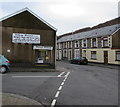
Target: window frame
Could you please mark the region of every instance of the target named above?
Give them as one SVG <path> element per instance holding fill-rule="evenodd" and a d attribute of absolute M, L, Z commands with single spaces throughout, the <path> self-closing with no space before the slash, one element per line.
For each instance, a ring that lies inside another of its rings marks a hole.
<path fill-rule="evenodd" d="M 75 43 L 75 48 L 79 48 L 79 40 L 76 40 Z"/>
<path fill-rule="evenodd" d="M 97 42 L 96 38 L 92 38 L 92 46 L 93 48 L 97 47 Z"/>
<path fill-rule="evenodd" d="M 69 41 L 69 43 L 68 48 L 72 48 L 72 41 Z"/>
<path fill-rule="evenodd" d="M 91 58 L 93 60 L 97 60 L 97 52 L 95 51 L 91 51 Z M 96 57 L 95 59 L 92 55 L 95 54 L 96 56 Z"/>
<path fill-rule="evenodd" d="M 109 47 L 109 41 L 108 37 L 104 37 L 103 42 L 103 47 Z M 106 43 L 105 42 L 107 42 L 107 46 Z"/>
<path fill-rule="evenodd" d="M 119 52 L 119 55 L 120 55 L 120 51 L 117 51 L 116 50 L 115 56 L 116 54 L 116 61 L 120 61 L 120 59 L 117 59 L 117 55 L 118 53 L 117 52 Z"/>
<path fill-rule="evenodd" d="M 83 39 L 82 42 L 82 48 L 87 48 L 87 39 Z"/>

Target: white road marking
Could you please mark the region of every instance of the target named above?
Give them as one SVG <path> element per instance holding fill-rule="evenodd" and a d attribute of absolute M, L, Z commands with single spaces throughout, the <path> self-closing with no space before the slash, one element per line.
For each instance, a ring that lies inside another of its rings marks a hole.
<path fill-rule="evenodd" d="M 62 80 L 65 82 L 66 80 L 67 79 Z"/>
<path fill-rule="evenodd" d="M 65 75 L 65 77 L 69 77 L 67 76 L 71 73 L 69 72 Z"/>
<path fill-rule="evenodd" d="M 64 84 L 70 73 L 71 72 L 67 72 L 68 73 L 64 76 L 62 76 L 66 78 L 62 81 L 62 82 L 59 88 L 58 89 L 57 93 L 55 94 L 55 98 L 58 98 L 62 88 Z M 54 107 L 56 103 L 57 100 L 55 99 L 54 98 L 51 104 L 51 107 Z M 61 74 L 56 77 L 61 77 L 65 72 L 62 72 Z"/>
<path fill-rule="evenodd" d="M 62 88 L 62 86 L 60 86 L 58 90 L 60 91 Z"/>
<path fill-rule="evenodd" d="M 57 100 L 55 98 L 52 102 L 51 107 L 54 107 L 56 103 Z"/>
<path fill-rule="evenodd" d="M 62 73 L 57 76 L 60 77 L 66 72 L 62 72 Z"/>
<path fill-rule="evenodd" d="M 57 98 L 59 96 L 60 92 L 61 91 L 57 91 L 56 95 L 54 96 Z"/>
<path fill-rule="evenodd" d="M 64 76 L 62 76 L 65 72 L 62 72 L 60 75 L 56 76 L 17 76 L 15 75 L 11 77 L 14 78 L 48 78 L 46 77 L 51 78 L 64 77 L 65 77 L 65 80 L 63 81 L 65 81 L 70 73 L 71 72 L 67 72 L 68 73 Z"/>
<path fill-rule="evenodd" d="M 58 78 L 58 76 L 16 76 L 12 76 L 12 78 L 43 78 L 41 77 L 45 78 L 43 77 L 47 78 L 48 77 L 48 78 L 53 77 Z M 59 77 L 63 77 L 65 76 L 61 76 Z"/>
<path fill-rule="evenodd" d="M 61 85 L 64 85 L 64 82 L 62 82 Z"/>

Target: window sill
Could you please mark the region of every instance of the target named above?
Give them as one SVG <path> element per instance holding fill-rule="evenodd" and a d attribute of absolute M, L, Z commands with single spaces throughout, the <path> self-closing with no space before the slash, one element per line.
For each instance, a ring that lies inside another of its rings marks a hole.
<path fill-rule="evenodd" d="M 90 58 L 93 60 L 98 60 L 95 58 Z"/>
<path fill-rule="evenodd" d="M 94 48 L 98 48 L 96 47 L 91 47 Z"/>
<path fill-rule="evenodd" d="M 114 60 L 116 61 L 120 61 L 120 60 Z"/>
<path fill-rule="evenodd" d="M 101 47 L 104 48 L 111 48 L 108 46 L 103 46 L 105 47 Z"/>

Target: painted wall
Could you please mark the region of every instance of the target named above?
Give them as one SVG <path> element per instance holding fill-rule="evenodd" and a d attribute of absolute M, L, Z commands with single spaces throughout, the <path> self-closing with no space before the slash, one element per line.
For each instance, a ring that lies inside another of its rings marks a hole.
<path fill-rule="evenodd" d="M 116 51 L 120 51 L 120 49 L 114 49 L 114 50 L 109 48 L 109 49 L 83 49 L 82 52 L 83 57 L 85 57 L 84 52 L 84 50 L 86 50 L 86 59 L 87 57 L 88 61 L 93 62 L 104 63 L 104 51 L 108 51 L 108 63 L 111 64 L 120 64 L 120 61 L 116 61 Z M 91 51 L 96 51 L 97 53 L 97 60 L 95 60 L 91 59 Z"/>

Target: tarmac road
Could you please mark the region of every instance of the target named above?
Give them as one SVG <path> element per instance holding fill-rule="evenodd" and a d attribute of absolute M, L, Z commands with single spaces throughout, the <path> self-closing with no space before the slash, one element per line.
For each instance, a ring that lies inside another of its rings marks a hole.
<path fill-rule="evenodd" d="M 64 62 L 59 61 L 57 64 L 58 68 L 59 68 L 64 71 L 58 72 L 11 72 L 3 75 L 2 82 L 2 88 L 4 93 L 10 93 L 19 95 L 27 97 L 36 101 L 42 104 L 43 105 L 90 105 L 117 105 L 118 103 L 118 68 L 116 67 L 97 66 L 93 65 L 82 65 L 72 64 Z"/>

